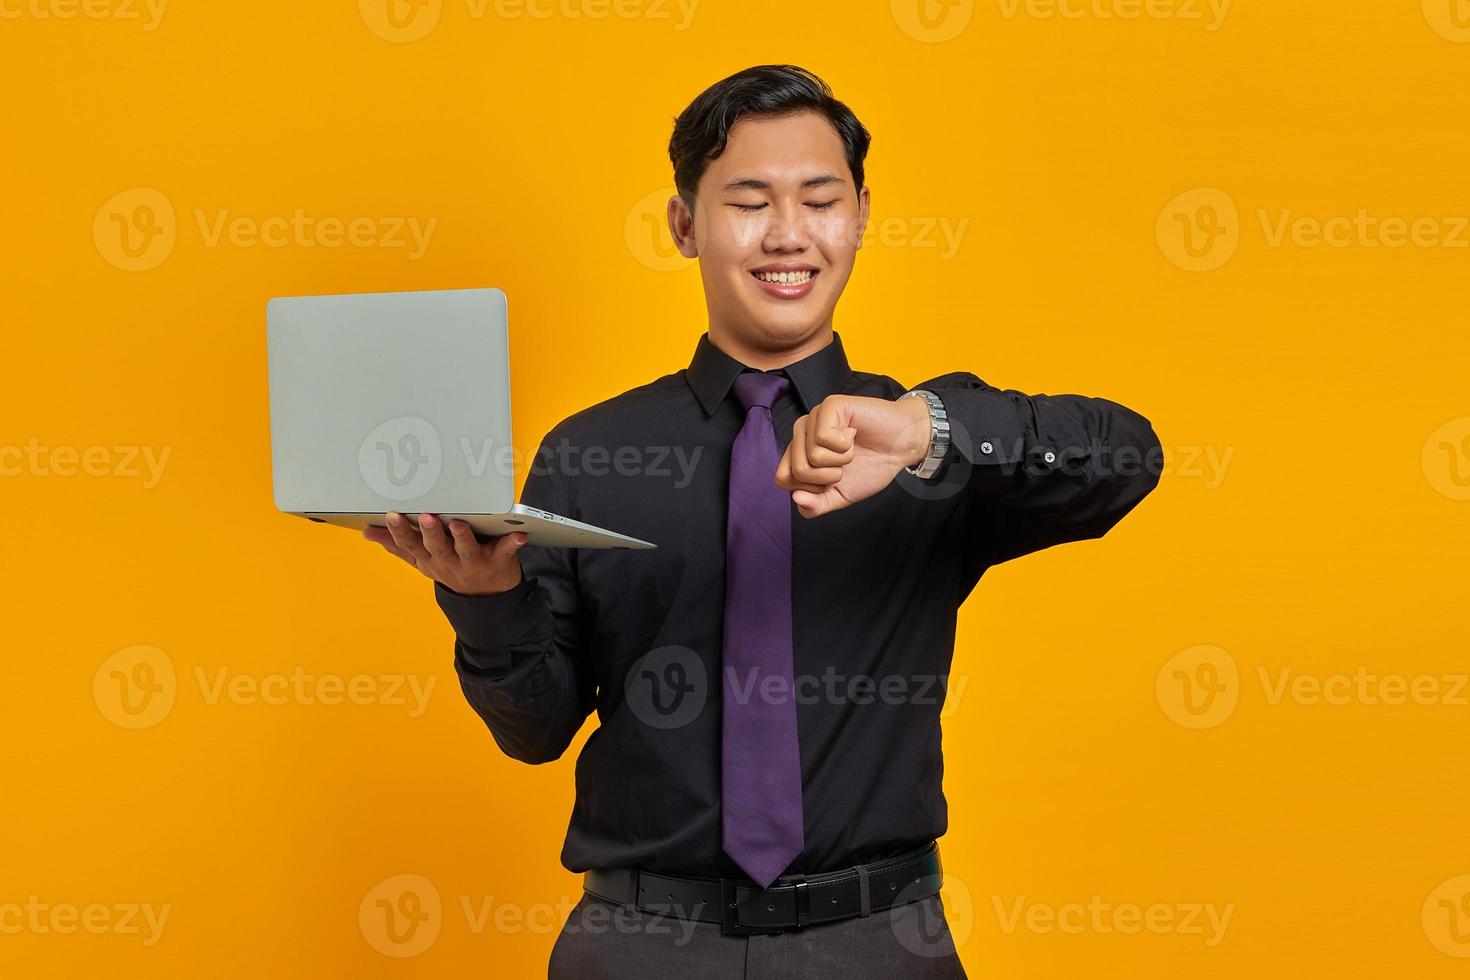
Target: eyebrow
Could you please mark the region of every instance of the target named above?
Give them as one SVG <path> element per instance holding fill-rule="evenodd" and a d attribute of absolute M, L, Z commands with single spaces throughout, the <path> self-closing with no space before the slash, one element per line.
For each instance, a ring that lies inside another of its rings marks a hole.
<path fill-rule="evenodd" d="M 745 189 L 754 190 L 770 190 L 772 185 L 767 181 L 757 178 L 738 178 L 726 184 L 724 189 L 728 191 Z M 825 174 L 809 178 L 801 183 L 801 189 L 806 189 L 846 183 L 842 178 L 832 174 Z"/>

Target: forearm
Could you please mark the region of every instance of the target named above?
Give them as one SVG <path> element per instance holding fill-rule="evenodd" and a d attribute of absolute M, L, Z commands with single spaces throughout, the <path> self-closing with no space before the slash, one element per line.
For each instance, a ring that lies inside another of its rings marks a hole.
<path fill-rule="evenodd" d="M 558 644 L 556 618 L 543 588 L 534 577 L 527 577 L 518 587 L 496 596 L 464 597 L 436 585 L 436 600 L 456 630 L 455 667 L 466 699 L 488 727 L 498 746 L 510 757 L 532 765 L 552 761 L 563 754 L 591 709 L 594 692 L 582 681 L 574 653 Z"/>

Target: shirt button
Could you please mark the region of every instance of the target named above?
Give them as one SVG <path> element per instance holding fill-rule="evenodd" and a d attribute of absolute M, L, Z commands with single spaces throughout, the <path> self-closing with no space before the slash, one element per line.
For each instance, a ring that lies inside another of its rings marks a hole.
<path fill-rule="evenodd" d="M 991 442 L 985 440 L 980 447 L 981 453 L 988 455 L 993 452 L 993 446 Z"/>
<path fill-rule="evenodd" d="M 1044 454 L 1044 461 L 1049 464 L 1054 463 L 1056 459 L 1056 455 L 1053 451 L 1047 450 Z"/>

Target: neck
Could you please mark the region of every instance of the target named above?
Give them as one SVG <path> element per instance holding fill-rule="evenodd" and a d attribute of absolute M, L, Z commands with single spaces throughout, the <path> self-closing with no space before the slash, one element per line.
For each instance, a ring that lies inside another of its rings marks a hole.
<path fill-rule="evenodd" d="M 833 328 L 830 321 L 811 334 L 788 344 L 774 343 L 762 346 L 740 337 L 714 323 L 710 324 L 708 330 L 710 340 L 718 349 L 746 366 L 763 371 L 776 370 L 799 361 L 828 346 L 833 340 Z"/>

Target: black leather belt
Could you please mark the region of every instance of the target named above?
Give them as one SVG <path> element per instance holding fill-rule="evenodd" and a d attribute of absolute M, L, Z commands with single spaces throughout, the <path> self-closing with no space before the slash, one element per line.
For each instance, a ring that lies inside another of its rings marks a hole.
<path fill-rule="evenodd" d="M 782 876 L 764 891 L 748 877 L 714 878 L 662 874 L 638 869 L 598 869 L 585 872 L 584 887 L 589 894 L 617 904 L 629 904 L 643 911 L 720 924 L 724 934 L 739 935 L 782 932 L 869 914 L 923 899 L 940 892 L 943 875 L 936 841 L 882 861 L 819 874 Z"/>

